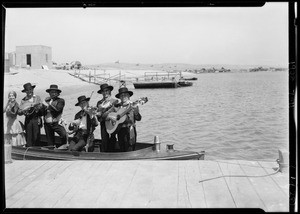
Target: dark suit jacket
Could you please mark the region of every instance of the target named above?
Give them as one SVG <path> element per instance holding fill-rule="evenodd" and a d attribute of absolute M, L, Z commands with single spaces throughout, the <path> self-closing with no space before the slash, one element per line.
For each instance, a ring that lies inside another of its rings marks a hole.
<path fill-rule="evenodd" d="M 44 117 L 47 113 L 47 111 L 51 111 L 50 112 L 53 118 L 55 118 L 59 116 L 61 114 L 62 114 L 64 106 L 65 106 L 65 100 L 61 98 L 57 97 L 56 99 L 52 101 L 51 105 L 47 106 L 43 105 L 44 107 Z"/>
<path fill-rule="evenodd" d="M 95 131 L 96 126 L 98 126 L 97 118 L 95 116 L 92 120 L 88 114 L 87 116 L 87 129 L 88 133 L 93 133 L 94 129 Z M 75 114 L 74 120 L 81 119 L 84 113 L 84 111 L 82 110 Z M 70 130 L 74 130 L 75 127 L 70 124 L 69 129 Z M 77 133 L 83 131 L 80 129 L 78 129 L 75 134 L 76 135 Z"/>

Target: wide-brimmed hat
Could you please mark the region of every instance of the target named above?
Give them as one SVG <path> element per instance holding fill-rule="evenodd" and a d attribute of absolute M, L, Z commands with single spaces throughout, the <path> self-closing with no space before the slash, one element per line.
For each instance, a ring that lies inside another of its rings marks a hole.
<path fill-rule="evenodd" d="M 23 88 L 22 92 L 25 92 L 31 89 L 33 89 L 37 86 L 35 85 L 30 84 L 32 83 L 27 83 L 23 85 L 24 89 Z"/>
<path fill-rule="evenodd" d="M 113 90 L 113 86 L 111 86 L 106 83 L 100 85 L 100 91 L 99 89 L 97 93 L 102 93 L 103 90 L 107 88 L 111 91 Z"/>
<path fill-rule="evenodd" d="M 78 97 L 78 103 L 75 104 L 75 106 L 79 106 L 80 103 L 84 101 L 89 101 L 90 99 L 91 98 L 87 98 L 85 95 L 81 95 L 83 96 Z"/>
<path fill-rule="evenodd" d="M 57 92 L 61 93 L 61 91 L 62 90 L 58 89 L 58 86 L 54 84 L 49 86 L 51 87 L 45 91 L 49 93 L 51 90 L 59 91 Z"/>
<path fill-rule="evenodd" d="M 119 93 L 114 96 L 117 98 L 119 98 L 122 93 L 128 93 L 131 97 L 133 94 L 133 92 L 128 90 L 129 89 L 125 87 L 121 87 L 120 89 L 119 87 Z"/>

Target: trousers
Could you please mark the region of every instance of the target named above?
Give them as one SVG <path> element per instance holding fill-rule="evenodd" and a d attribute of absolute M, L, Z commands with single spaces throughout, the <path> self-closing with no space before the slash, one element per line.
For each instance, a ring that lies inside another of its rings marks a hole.
<path fill-rule="evenodd" d="M 69 148 L 70 151 L 82 151 L 83 147 L 85 146 L 87 142 L 88 134 L 80 130 L 80 131 L 77 132 L 74 136 L 72 140 L 70 141 Z"/>
<path fill-rule="evenodd" d="M 132 133 L 129 127 L 124 127 L 120 128 L 117 135 L 118 135 L 118 140 L 120 147 L 121 152 L 132 151 L 136 150 L 135 149 L 135 146 L 137 137 L 136 128 L 132 126 L 133 131 Z"/>
<path fill-rule="evenodd" d="M 38 117 L 26 117 L 25 120 L 24 129 L 25 127 L 25 136 L 27 144 L 26 146 L 28 147 L 33 146 L 40 146 L 40 128 L 39 121 Z"/>
<path fill-rule="evenodd" d="M 106 129 L 105 122 L 101 122 L 100 124 L 101 134 L 102 143 L 101 144 L 101 151 L 104 152 L 113 152 L 115 147 L 116 141 L 116 134 L 112 133 L 110 137 Z"/>
<path fill-rule="evenodd" d="M 58 144 L 62 145 L 67 143 L 67 133 L 64 127 L 58 124 L 58 122 L 54 122 L 52 123 L 44 123 L 44 127 L 48 143 L 48 145 L 58 145 Z M 55 142 L 55 132 L 59 135 L 60 141 L 61 142 Z"/>

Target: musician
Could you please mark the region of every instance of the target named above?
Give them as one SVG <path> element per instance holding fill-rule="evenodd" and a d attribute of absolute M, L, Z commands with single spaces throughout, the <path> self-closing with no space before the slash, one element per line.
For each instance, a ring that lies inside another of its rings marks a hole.
<path fill-rule="evenodd" d="M 58 87 L 58 86 L 54 84 L 49 86 L 51 87 L 45 91 L 51 96 L 46 98 L 44 104 L 43 102 L 44 118 L 44 127 L 48 143 L 48 145 L 54 145 L 55 147 L 59 147 L 59 143 L 62 145 L 67 143 L 67 133 L 64 127 L 61 125 L 59 123 L 62 116 L 63 111 L 65 104 L 65 100 L 59 97 L 61 91 Z M 55 141 L 55 132 L 59 135 L 60 139 L 60 142 L 56 142 Z"/>
<path fill-rule="evenodd" d="M 133 94 L 133 92 L 128 90 L 129 89 L 125 87 L 121 87 L 115 97 L 121 100 L 122 101 L 118 104 L 112 107 L 108 112 L 117 112 L 124 108 L 128 109 L 126 108 L 132 107 L 132 109 L 125 115 L 126 119 L 123 123 L 119 124 L 119 126 L 117 130 L 116 129 L 118 139 L 120 146 L 121 151 L 123 152 L 133 150 L 131 151 L 135 150 L 135 145 L 137 137 L 136 126 L 136 121 L 140 121 L 142 117 L 139 112 L 139 110 L 138 106 L 134 106 L 131 101 L 130 98 Z M 110 118 L 108 115 L 108 120 L 114 120 L 114 118 Z"/>
<path fill-rule="evenodd" d="M 110 137 L 106 130 L 105 121 L 108 115 L 107 110 L 109 109 L 115 104 L 119 101 L 111 96 L 111 91 L 113 90 L 113 86 L 111 86 L 106 83 L 105 83 L 101 85 L 100 84 L 100 89 L 97 93 L 102 94 L 103 98 L 99 101 L 97 103 L 97 107 L 101 114 L 97 116 L 98 121 L 100 122 L 101 136 L 102 141 L 101 146 L 101 151 L 106 152 L 113 152 L 114 150 L 115 145 L 116 141 L 116 134 L 111 134 L 111 136 Z"/>
<path fill-rule="evenodd" d="M 93 148 L 93 142 L 89 139 L 93 139 L 93 133 L 95 129 L 98 124 L 97 118 L 95 114 L 89 114 L 89 102 L 90 98 L 85 98 L 87 97 L 83 95 L 83 96 L 78 97 L 78 102 L 74 105 L 76 106 L 80 106 L 81 110 L 77 113 L 76 114 L 73 122 L 71 122 L 69 126 L 69 130 L 74 131 L 75 133 L 73 138 L 70 143 L 69 148 L 70 151 L 82 151 L 83 149 L 87 144 L 87 143 L 91 143 L 90 148 Z"/>
<path fill-rule="evenodd" d="M 23 85 L 23 90 L 21 91 L 27 95 L 21 100 L 20 107 L 18 111 L 18 115 L 25 115 L 25 124 L 24 124 L 26 140 L 27 144 L 26 145 L 27 147 L 32 146 L 39 146 L 40 144 L 40 130 L 42 126 L 42 118 L 41 120 L 42 112 L 42 103 L 41 98 L 37 95 L 34 94 L 34 88 L 37 86 L 30 84 L 32 83 L 27 83 Z"/>

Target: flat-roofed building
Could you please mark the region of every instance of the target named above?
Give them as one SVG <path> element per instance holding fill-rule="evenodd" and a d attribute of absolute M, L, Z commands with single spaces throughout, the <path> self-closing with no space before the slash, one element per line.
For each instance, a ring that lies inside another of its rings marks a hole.
<path fill-rule="evenodd" d="M 42 66 L 47 66 L 48 68 L 52 68 L 52 48 L 47 46 L 41 45 L 31 45 L 27 46 L 16 46 L 15 57 L 15 66 L 22 67 L 28 67 L 37 69 L 38 68 L 42 68 Z"/>

